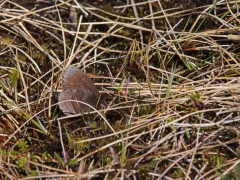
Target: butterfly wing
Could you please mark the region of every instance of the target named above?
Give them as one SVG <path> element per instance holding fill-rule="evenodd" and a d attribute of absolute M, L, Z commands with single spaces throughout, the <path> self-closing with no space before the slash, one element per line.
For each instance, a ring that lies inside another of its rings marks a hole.
<path fill-rule="evenodd" d="M 72 100 L 72 91 L 71 89 L 67 89 L 63 91 L 60 94 L 59 99 L 58 97 L 59 106 L 62 111 L 65 115 L 70 115 L 77 114 L 77 113 L 74 107 L 72 102 L 68 100 Z"/>
<path fill-rule="evenodd" d="M 98 99 L 98 96 L 97 96 L 90 91 L 89 90 L 83 91 L 76 88 L 71 88 L 73 89 L 67 89 L 61 92 L 61 93 L 58 100 L 59 102 L 59 106 L 62 111 L 65 115 L 70 115 L 79 114 L 85 113 L 91 111 L 91 109 L 89 106 L 82 103 L 80 102 L 83 102 L 92 106 L 95 107 L 96 104 Z M 70 101 L 71 100 L 73 101 Z"/>
<path fill-rule="evenodd" d="M 80 102 L 72 102 L 74 108 L 77 113 L 84 113 L 88 112 L 92 110 L 90 106 L 94 106 L 92 107 L 95 107 L 98 99 L 98 98 L 99 97 L 94 94 L 89 90 L 85 90 L 81 92 L 80 93 L 78 89 L 76 89 L 76 95 L 78 95 L 78 99 L 75 99 L 80 101 L 82 101 Z M 91 105 L 89 106 L 84 104 L 82 103 L 80 103 L 83 102 L 85 103 Z"/>
<path fill-rule="evenodd" d="M 70 65 L 69 65 L 66 70 L 63 79 L 63 89 L 73 88 L 87 89 L 91 91 L 96 94 L 100 93 L 99 92 L 92 80 L 84 73 L 80 70 L 74 66 Z"/>

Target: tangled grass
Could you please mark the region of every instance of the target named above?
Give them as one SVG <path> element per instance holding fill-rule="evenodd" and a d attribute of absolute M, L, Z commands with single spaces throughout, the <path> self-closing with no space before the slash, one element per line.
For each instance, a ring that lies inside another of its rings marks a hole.
<path fill-rule="evenodd" d="M 62 1 L 40 1 L 32 2 L 6 0 L 1 2 L 0 35 L 1 58 L 0 63 L 0 135 L 1 139 L 0 174 L 1 179 L 109 179 L 240 179 L 239 116 L 239 84 L 240 60 L 239 39 L 239 0 L 219 1 L 170 1 L 162 2 L 157 0 L 147 1 L 86 1 L 78 2 L 74 0 Z M 58 107 L 58 96 L 61 89 L 61 80 L 64 69 L 71 64 L 80 67 L 93 79 L 101 94 L 98 110 L 82 115 L 64 116 Z"/>

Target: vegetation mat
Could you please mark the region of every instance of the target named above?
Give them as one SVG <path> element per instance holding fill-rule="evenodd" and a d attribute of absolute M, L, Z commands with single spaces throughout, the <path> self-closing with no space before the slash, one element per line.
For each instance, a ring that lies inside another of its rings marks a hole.
<path fill-rule="evenodd" d="M 208 0 L 204 1 L 174 0 L 165 1 L 155 0 L 123 0 L 113 1 L 101 0 L 18 1 L 2 0 L 0 4 L 0 142 L 0 179 L 142 179 L 240 179 L 240 119 L 239 115 L 240 97 L 240 39 L 239 0 Z M 84 114 L 64 115 L 59 108 L 58 98 L 62 88 L 62 79 L 65 68 L 71 64 L 84 71 L 94 82 L 100 93 L 97 108 Z"/>

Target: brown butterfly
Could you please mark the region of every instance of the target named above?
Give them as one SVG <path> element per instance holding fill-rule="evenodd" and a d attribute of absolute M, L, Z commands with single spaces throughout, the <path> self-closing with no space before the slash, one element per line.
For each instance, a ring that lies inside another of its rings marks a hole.
<path fill-rule="evenodd" d="M 65 115 L 69 115 L 80 114 L 91 111 L 90 107 L 82 103 L 76 101 L 81 101 L 95 107 L 98 100 L 99 95 L 99 91 L 98 90 L 91 79 L 84 73 L 80 70 L 72 65 L 69 65 L 66 69 L 63 79 L 63 90 L 60 94 L 59 98 L 58 99 L 60 108 Z M 73 101 L 68 101 L 70 100 L 75 100 Z"/>

